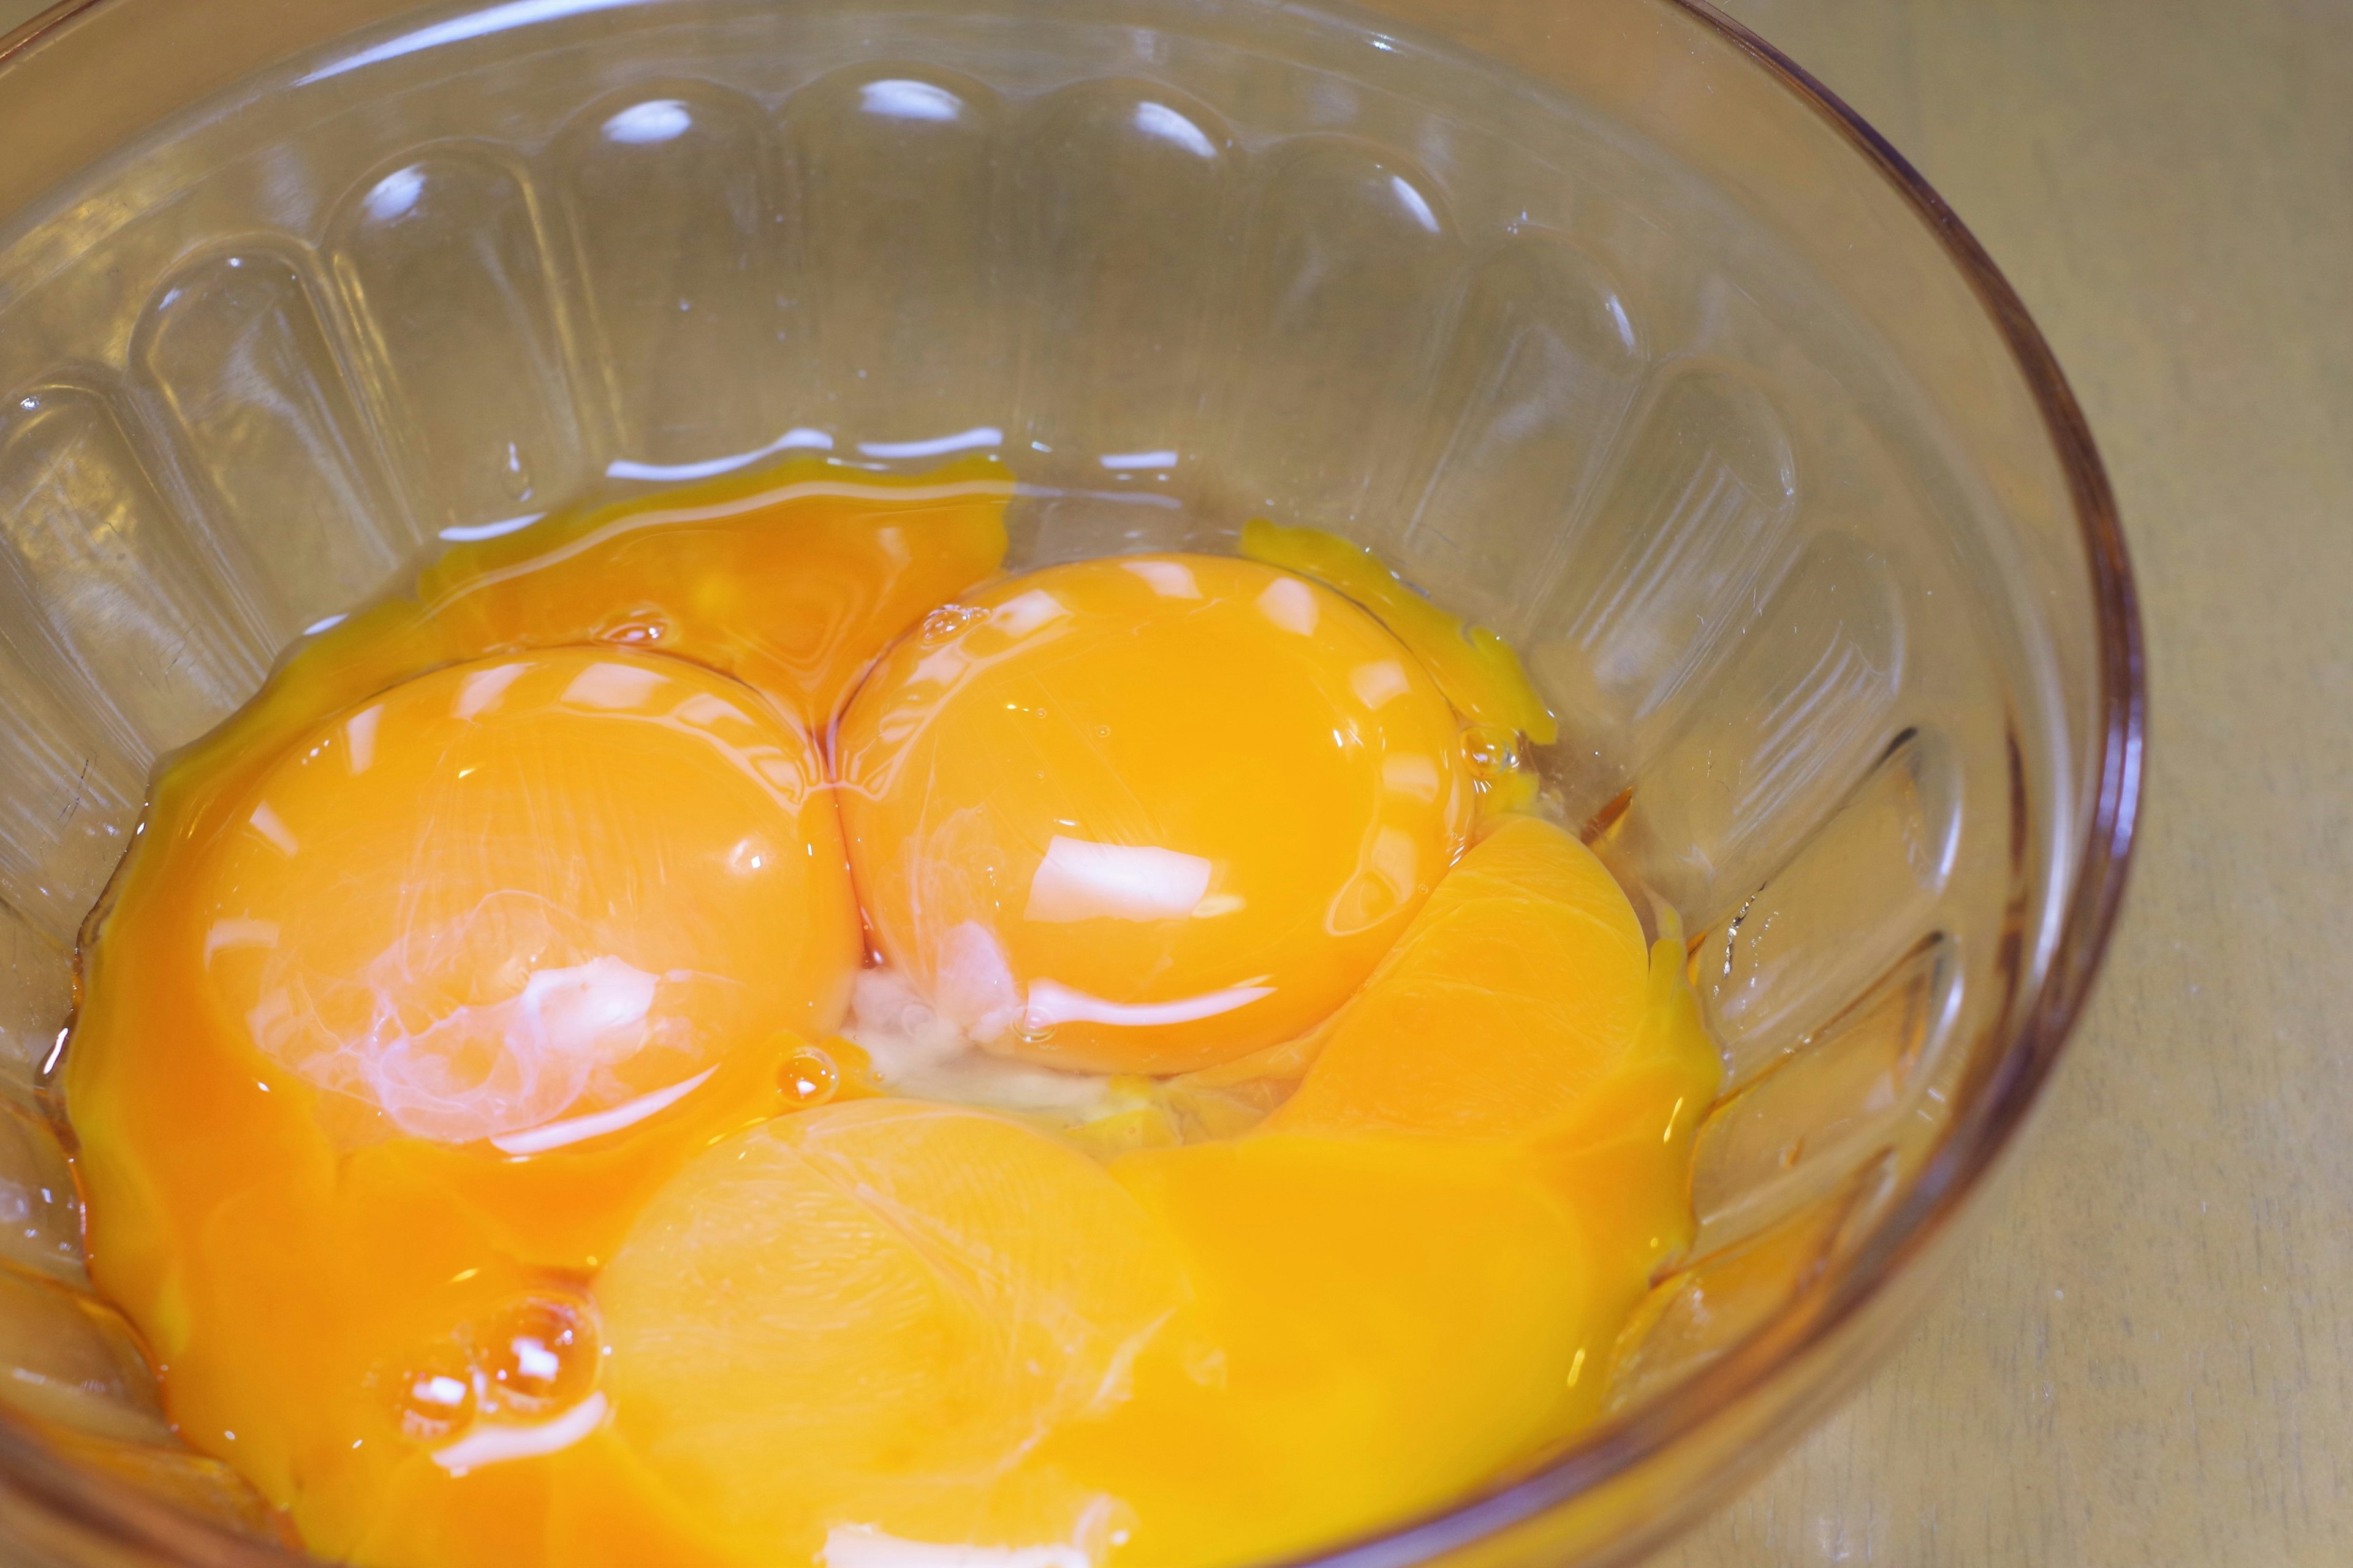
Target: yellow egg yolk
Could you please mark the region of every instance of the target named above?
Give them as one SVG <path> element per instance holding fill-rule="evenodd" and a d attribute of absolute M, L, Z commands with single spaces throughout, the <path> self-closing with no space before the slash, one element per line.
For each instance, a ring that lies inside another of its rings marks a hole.
<path fill-rule="evenodd" d="M 139 843 L 94 921 L 65 1078 L 94 1280 L 142 1331 L 181 1436 L 238 1469 L 318 1554 L 371 1568 L 1223 1568 L 1314 1550 L 1447 1502 L 1593 1418 L 1620 1336 L 1656 1268 L 1688 1241 L 1691 1133 L 1718 1082 L 1670 915 L 1648 948 L 1627 897 L 1576 838 L 1535 816 L 1532 778 L 1482 764 L 1551 723 L 1504 645 L 1416 600 L 1370 553 L 1324 534 L 1252 524 L 1240 558 L 1185 554 L 1089 561 L 997 580 L 1009 480 L 986 463 L 902 482 L 797 462 L 553 517 L 448 550 L 415 584 L 301 645 L 248 707 L 164 769 Z"/>
<path fill-rule="evenodd" d="M 1062 1426 L 1038 1454 L 1035 1468 L 1119 1501 L 1133 1516 L 1127 1563 L 1194 1567 L 1272 1561 L 1443 1502 L 1598 1405 L 1600 1386 L 1569 1375 L 1603 1353 L 1634 1297 L 1579 1234 L 1572 1211 L 1516 1152 L 1450 1142 L 1257 1135 L 1122 1156 L 1111 1171 L 1174 1241 L 1189 1286 L 1183 1308 L 1135 1358 L 1128 1398 Z"/>
<path fill-rule="evenodd" d="M 811 1562 L 834 1532 L 868 1524 L 902 1540 L 1075 1541 L 1099 1496 L 1066 1478 L 1023 1468 L 1022 1457 L 1063 1424 L 1122 1403 L 1130 1363 L 1179 1305 L 1186 1290 L 1175 1250 L 1134 1196 L 1098 1163 L 1051 1137 L 990 1112 L 900 1099 L 827 1106 L 740 1135 L 700 1156 L 651 1207 L 599 1285 L 612 1352 L 607 1378 L 625 1436 L 712 1531 L 759 1561 Z"/>
<path fill-rule="evenodd" d="M 517 532 L 459 543 L 424 573 L 417 595 L 427 614 L 467 649 L 603 641 L 660 650 L 711 665 L 765 691 L 814 728 L 827 725 L 874 656 L 933 606 L 995 571 L 1006 548 L 1002 511 L 1012 484 L 997 464 L 971 458 L 919 479 L 883 479 L 807 460 L 734 474 L 645 497 L 561 512 Z"/>
<path fill-rule="evenodd" d="M 328 1092 L 339 1125 L 528 1154 L 616 1129 L 668 1103 L 716 1068 L 732 1044 L 789 1029 L 818 1036 L 838 1023 L 860 952 L 836 815 L 810 739 L 753 691 L 679 659 L 569 648 L 458 664 L 406 683 L 332 721 L 256 783 L 241 824 L 216 847 L 196 896 L 208 997 L 263 1055 Z"/>
<path fill-rule="evenodd" d="M 1081 563 L 1016 577 L 933 616 L 880 665 L 845 712 L 838 742 L 844 817 L 861 900 L 881 952 L 927 992 L 941 1013 L 989 1049 L 1058 1066 L 1162 1073 L 1200 1067 L 1291 1037 L 1338 1006 L 1377 962 L 1453 859 L 1471 805 L 1456 717 L 1420 663 L 1376 620 L 1339 595 L 1291 574 L 1231 558 L 1172 554 Z"/>

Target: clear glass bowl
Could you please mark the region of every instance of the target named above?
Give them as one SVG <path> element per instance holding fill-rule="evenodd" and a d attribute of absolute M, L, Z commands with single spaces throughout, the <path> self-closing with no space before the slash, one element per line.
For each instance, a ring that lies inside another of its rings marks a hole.
<path fill-rule="evenodd" d="M 1732 1076 L 1699 1145 L 1699 1242 L 1660 1278 L 1601 1425 L 1452 1510 L 1335 1552 L 1329 1563 L 1621 1562 L 1735 1487 L 1845 1389 L 1916 1305 L 2079 1011 L 2117 903 L 2137 793 L 2141 696 L 2137 614 L 2109 493 L 2073 398 L 2015 296 L 1937 197 L 1867 128 L 1784 59 L 1694 0 L 1387 0 L 1369 9 L 1235 0 L 516 0 L 459 7 L 373 0 L 69 0 L 0 50 L 0 1555 L 22 1563 L 284 1563 L 288 1539 L 233 1473 L 174 1444 L 133 1332 L 88 1290 L 55 1068 L 69 1040 L 76 932 L 134 828 L 152 765 L 241 701 L 291 638 L 377 589 L 436 538 L 478 536 L 593 488 L 638 485 L 800 446 L 884 468 L 993 447 L 1018 472 L 1018 561 L 1226 541 L 1257 511 L 1345 531 L 1523 647 L 1570 737 L 1541 760 L 1571 813 L 1651 910 L 1676 910 Z"/>

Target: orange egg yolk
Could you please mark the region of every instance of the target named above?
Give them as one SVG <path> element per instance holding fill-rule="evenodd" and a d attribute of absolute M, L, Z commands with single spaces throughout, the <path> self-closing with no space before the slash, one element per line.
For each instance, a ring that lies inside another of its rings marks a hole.
<path fill-rule="evenodd" d="M 660 1109 L 715 1070 L 732 1045 L 788 1029 L 816 1037 L 838 1023 L 860 954 L 838 824 L 817 751 L 806 734 L 750 689 L 676 658 L 565 648 L 458 664 L 406 683 L 332 721 L 256 783 L 243 825 L 215 847 L 197 900 L 208 995 L 268 1058 L 327 1092 L 335 1121 L 359 1139 L 398 1133 L 525 1154 L 603 1134 Z"/>
<path fill-rule="evenodd" d="M 1719 1081 L 1671 922 L 1649 945 L 1626 895 L 1510 766 L 1551 721 L 1502 642 L 1418 601 L 1370 554 L 1324 534 L 1252 524 L 1240 558 L 1175 553 L 1085 562 L 998 579 L 1009 481 L 987 463 L 901 482 L 806 462 L 559 515 L 447 552 L 415 584 L 299 647 L 248 707 L 163 770 L 136 849 L 95 921 L 65 1073 L 94 1280 L 143 1334 L 182 1437 L 237 1468 L 319 1555 L 392 1568 L 1224 1568 L 1314 1550 L 1449 1501 L 1595 1417 L 1651 1273 L 1688 1241 L 1691 1137 Z"/>
<path fill-rule="evenodd" d="M 997 465 L 973 458 L 916 480 L 884 480 L 808 461 L 744 472 L 638 499 L 559 513 L 527 530 L 459 543 L 423 574 L 417 596 L 434 621 L 467 649 L 599 641 L 659 649 L 704 663 L 761 689 L 814 729 L 823 730 L 875 656 L 932 607 L 996 571 L 1007 545 L 1001 513 L 1012 484 Z"/>
<path fill-rule="evenodd" d="M 1015 578 L 934 616 L 880 665 L 844 715 L 839 740 L 844 816 L 862 903 L 882 952 L 930 994 L 939 1012 L 987 1048 L 1054 1065 L 1110 1071 L 1166 1072 L 1203 1067 L 1294 1036 L 1335 1008 L 1370 971 L 1454 858 L 1471 805 L 1456 717 L 1425 669 L 1377 620 L 1335 593 L 1288 573 L 1232 558 L 1171 554 L 1071 563 Z"/>

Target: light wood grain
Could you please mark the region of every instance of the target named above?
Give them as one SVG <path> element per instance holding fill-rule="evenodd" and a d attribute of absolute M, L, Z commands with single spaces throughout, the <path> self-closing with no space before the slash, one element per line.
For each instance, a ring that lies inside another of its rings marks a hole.
<path fill-rule="evenodd" d="M 2114 473 L 2146 601 L 2154 700 L 2147 816 L 2128 910 L 2094 1013 L 1946 1300 L 1862 1394 L 1746 1497 L 1661 1556 L 1657 1568 L 1832 1563 L 2240 1568 L 2353 1563 L 2353 5 L 2324 0 L 1733 0 L 1730 8 L 1846 96 L 1936 183 L 2010 275 L 2074 381 Z M 39 0 L 0 0 L 0 29 L 39 9 Z"/>
<path fill-rule="evenodd" d="M 2232 1568 L 2353 1563 L 2353 6 L 2310 0 L 1733 0 L 1728 8 L 1850 99 L 1943 191 L 2015 282 L 2075 384 L 2114 475 L 2145 601 L 2153 701 L 2147 816 L 2128 908 L 2091 1017 L 1946 1300 L 1861 1394 L 1742 1500 L 1659 1557 L 1655 1568 L 1837 1563 Z"/>

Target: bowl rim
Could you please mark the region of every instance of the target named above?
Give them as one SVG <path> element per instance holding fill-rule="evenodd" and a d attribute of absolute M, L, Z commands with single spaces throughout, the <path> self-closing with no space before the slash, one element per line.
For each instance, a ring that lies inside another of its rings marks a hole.
<path fill-rule="evenodd" d="M 2094 787 L 2057 937 L 2038 985 L 2015 1006 L 2016 1031 L 1996 1062 L 1975 1116 L 1937 1147 L 1905 1202 L 1880 1220 L 1860 1263 L 1811 1300 L 1805 1292 L 1663 1399 L 1600 1426 L 1525 1477 L 1273 1568 L 1402 1568 L 1503 1531 L 1627 1475 L 1780 1381 L 1795 1363 L 1833 1342 L 1949 1233 L 2015 1142 L 2085 1008 L 2113 935 L 2131 864 L 2144 782 L 2147 715 L 2145 647 L 2138 599 L 2113 489 L 2082 408 L 2042 331 L 1986 248 L 1918 170 L 1851 106 L 1779 49 L 1706 0 L 1651 0 L 1711 30 L 1831 127 L 1924 223 L 1974 292 L 2030 391 L 2067 484 L 2088 571 L 2096 640 Z M 283 1549 L 259 1542 L 67 1460 L 29 1429 L 0 1412 L 0 1510 L 22 1496 L 57 1519 L 113 1543 L 201 1568 L 296 1568 L 315 1563 L 289 1538 Z M 112 0 L 60 0 L 0 37 L 0 65 L 62 25 Z"/>
<path fill-rule="evenodd" d="M 72 16 L 100 4 L 101 0 L 57 0 L 46 9 L 36 13 L 10 31 L 0 34 L 0 61 L 4 61 Z"/>

